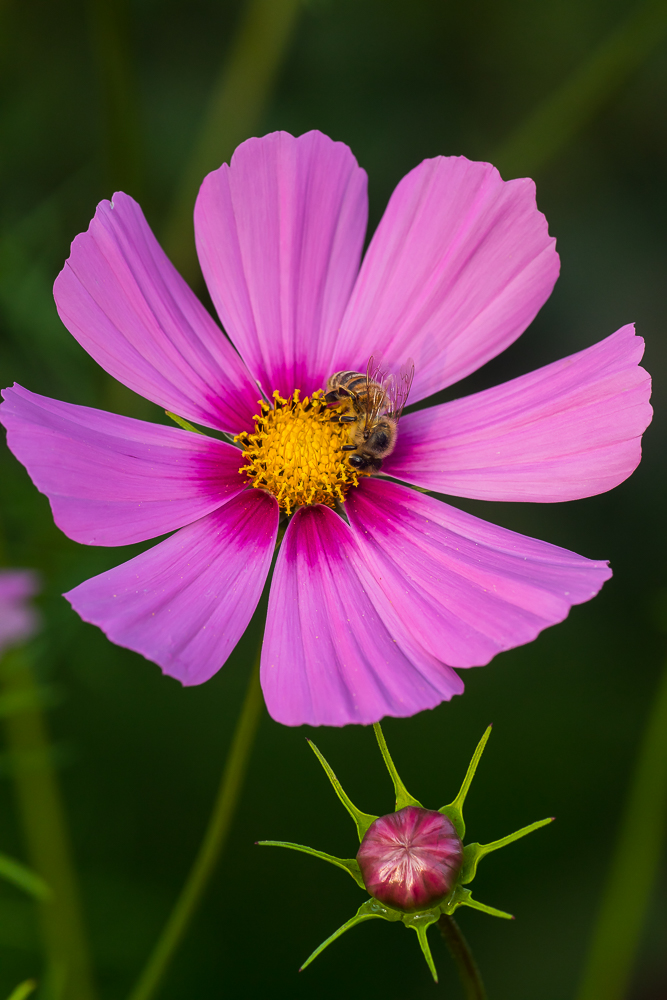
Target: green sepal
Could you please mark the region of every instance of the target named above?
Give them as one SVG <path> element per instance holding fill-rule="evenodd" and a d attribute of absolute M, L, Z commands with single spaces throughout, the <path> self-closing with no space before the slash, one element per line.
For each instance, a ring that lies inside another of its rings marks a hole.
<path fill-rule="evenodd" d="M 356 824 L 360 843 L 370 826 L 378 817 L 374 815 L 364 813 L 355 806 L 344 791 L 333 770 L 315 745 L 311 740 L 306 740 L 315 754 L 326 773 L 338 797 Z"/>
<path fill-rule="evenodd" d="M 474 899 L 471 894 L 459 905 L 465 905 L 469 907 L 485 913 L 502 919 L 513 920 L 515 919 L 514 915 L 482 903 Z"/>
<path fill-rule="evenodd" d="M 183 429 L 199 434 L 203 434 L 204 433 L 193 426 L 193 425 L 183 418 L 165 409 L 165 414 Z"/>
<path fill-rule="evenodd" d="M 452 915 L 459 906 L 468 906 L 494 916 L 505 919 L 514 919 L 513 915 L 479 902 L 473 898 L 470 890 L 466 889 L 459 883 L 458 883 L 443 902 L 439 905 L 439 912 L 449 916 Z"/>
<path fill-rule="evenodd" d="M 420 808 L 424 808 L 421 803 L 410 794 L 405 787 L 397 771 L 390 754 L 379 722 L 373 726 L 379 747 L 393 783 L 396 797 L 395 812 L 407 806 L 415 806 Z"/>
<path fill-rule="evenodd" d="M 16 860 L 0 852 L 0 877 L 13 884 L 39 900 L 45 900 L 50 898 L 52 894 L 51 889 L 41 877 Z"/>
<path fill-rule="evenodd" d="M 362 904 L 357 912 L 353 917 L 340 927 L 331 935 L 317 948 L 311 954 L 302 965 L 299 970 L 301 972 L 326 948 L 344 933 L 348 930 L 360 923 L 373 918 L 381 918 L 393 920 L 401 918 L 397 911 L 390 911 L 397 915 L 394 917 L 387 917 L 384 912 L 378 912 L 378 909 L 383 911 L 389 908 L 381 906 L 371 899 Z"/>
<path fill-rule="evenodd" d="M 489 725 L 478 744 L 476 748 L 457 796 L 450 804 L 441 807 L 438 811 L 451 821 L 460 839 L 463 840 L 466 828 L 463 816 L 463 806 L 478 765 L 492 730 L 492 725 Z"/>
<path fill-rule="evenodd" d="M 438 979 L 437 973 L 428 942 L 426 933 L 429 927 L 439 919 L 440 913 L 440 907 L 435 909 L 411 914 L 401 914 L 401 918 L 405 926 L 416 931 L 421 949 L 434 981 L 437 983 Z"/>
<path fill-rule="evenodd" d="M 532 832 L 553 822 L 554 817 L 548 817 L 524 827 L 513 833 L 496 841 L 484 845 L 477 843 L 468 844 L 464 849 L 464 863 L 459 878 L 461 884 L 469 883 L 475 878 L 479 861 L 488 854 L 508 845 Z"/>
<path fill-rule="evenodd" d="M 324 860 L 334 865 L 347 871 L 362 889 L 366 888 L 362 877 L 360 868 L 356 859 L 341 859 L 336 857 L 309 847 L 289 842 L 273 841 L 259 841 L 257 846 L 278 846 L 302 852 Z"/>
<path fill-rule="evenodd" d="M 407 914 L 385 905 L 377 900 L 371 898 L 361 905 L 357 912 L 353 917 L 340 927 L 315 950 L 302 965 L 299 971 L 304 969 L 327 947 L 348 930 L 360 923 L 370 919 L 378 918 L 393 922 L 402 922 L 405 926 L 414 930 L 417 934 L 421 949 L 435 982 L 439 981 L 426 935 L 427 929 L 440 918 L 440 908 L 411 914 Z"/>

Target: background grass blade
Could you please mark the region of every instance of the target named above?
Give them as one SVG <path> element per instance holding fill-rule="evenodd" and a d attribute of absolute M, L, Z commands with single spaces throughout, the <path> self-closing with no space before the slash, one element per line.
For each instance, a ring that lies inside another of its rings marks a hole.
<path fill-rule="evenodd" d="M 588 957 L 577 1000 L 622 1000 L 628 995 L 638 947 L 659 869 L 667 827 L 667 668 L 666 664 L 646 726 L 627 800 Z"/>
<path fill-rule="evenodd" d="M 662 0 L 649 0 L 637 7 L 570 77 L 531 114 L 523 122 L 492 155 L 491 160 L 506 178 L 525 175 L 532 176 L 569 145 L 575 136 L 594 118 L 606 101 L 621 89 L 629 77 L 662 41 L 667 33 L 667 4 Z"/>

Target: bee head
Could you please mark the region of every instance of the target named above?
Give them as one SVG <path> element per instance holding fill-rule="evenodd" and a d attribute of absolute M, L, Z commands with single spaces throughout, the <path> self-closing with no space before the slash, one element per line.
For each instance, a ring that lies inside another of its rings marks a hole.
<path fill-rule="evenodd" d="M 383 419 L 375 425 L 369 433 L 365 434 L 366 448 L 378 457 L 386 457 L 393 449 L 396 437 L 395 428 L 389 420 Z"/>
<path fill-rule="evenodd" d="M 382 460 L 370 455 L 357 453 L 353 453 L 348 458 L 348 462 L 352 467 L 361 471 L 371 471 L 378 472 L 382 466 Z"/>

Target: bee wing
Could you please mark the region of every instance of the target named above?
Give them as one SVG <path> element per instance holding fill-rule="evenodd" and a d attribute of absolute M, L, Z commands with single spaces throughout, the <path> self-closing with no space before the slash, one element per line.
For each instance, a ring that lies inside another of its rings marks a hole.
<path fill-rule="evenodd" d="M 406 404 L 409 394 L 414 376 L 415 367 L 412 358 L 409 358 L 401 368 L 399 376 L 397 378 L 393 376 L 386 380 L 387 383 L 385 387 L 389 401 L 388 413 L 395 421 L 399 419 Z"/>
<path fill-rule="evenodd" d="M 382 384 L 382 383 L 386 377 L 386 368 L 383 367 L 382 363 L 376 363 L 376 358 L 372 355 L 371 355 L 368 362 L 366 376 L 367 384 L 374 382 Z"/>
<path fill-rule="evenodd" d="M 378 421 L 379 417 L 387 411 L 387 384 L 392 380 L 394 376 L 387 376 L 386 369 L 380 364 L 376 364 L 374 356 L 371 356 L 368 361 L 366 377 L 366 388 L 365 429 L 366 431 Z M 379 385 L 381 389 L 376 388 Z"/>

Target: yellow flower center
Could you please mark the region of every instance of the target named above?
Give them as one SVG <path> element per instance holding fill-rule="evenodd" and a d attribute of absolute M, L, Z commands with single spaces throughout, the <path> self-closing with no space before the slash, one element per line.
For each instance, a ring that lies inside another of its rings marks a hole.
<path fill-rule="evenodd" d="M 274 407 L 260 401 L 261 414 L 255 416 L 255 433 L 243 432 L 234 439 L 243 446 L 243 456 L 246 462 L 239 471 L 247 475 L 253 487 L 266 490 L 275 496 L 281 509 L 290 515 L 295 507 L 320 503 L 334 508 L 336 501 L 344 501 L 350 487 L 358 485 L 360 476 L 369 474 L 349 467 L 342 446 L 349 443 L 349 426 L 332 421 L 333 412 L 324 402 L 324 393 L 320 390 L 301 400 L 298 389 L 285 400 L 276 390 L 273 394 Z"/>

